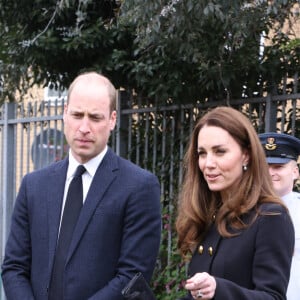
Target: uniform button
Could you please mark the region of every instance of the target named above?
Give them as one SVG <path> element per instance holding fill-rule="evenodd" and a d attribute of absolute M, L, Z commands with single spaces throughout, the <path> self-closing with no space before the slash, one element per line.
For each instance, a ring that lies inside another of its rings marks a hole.
<path fill-rule="evenodd" d="M 198 248 L 198 252 L 201 256 L 203 253 L 204 249 L 202 245 L 201 244 Z"/>
<path fill-rule="evenodd" d="M 211 247 L 209 247 L 208 250 L 209 255 L 212 256 L 213 254 L 213 248 Z"/>

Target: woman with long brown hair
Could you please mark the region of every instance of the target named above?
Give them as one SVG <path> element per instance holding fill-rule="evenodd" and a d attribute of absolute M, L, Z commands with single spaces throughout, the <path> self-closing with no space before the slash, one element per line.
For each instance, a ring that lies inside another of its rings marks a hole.
<path fill-rule="evenodd" d="M 185 287 L 188 291 L 187 299 L 241 300 L 245 299 L 286 299 L 286 293 L 289 277 L 291 261 L 294 245 L 294 229 L 287 209 L 273 190 L 264 153 L 256 132 L 248 118 L 238 111 L 229 107 L 218 107 L 205 114 L 195 125 L 185 157 L 185 169 L 183 185 L 179 198 L 178 216 L 176 225 L 178 234 L 178 246 L 181 253 L 185 258 L 190 259 L 188 277 Z"/>

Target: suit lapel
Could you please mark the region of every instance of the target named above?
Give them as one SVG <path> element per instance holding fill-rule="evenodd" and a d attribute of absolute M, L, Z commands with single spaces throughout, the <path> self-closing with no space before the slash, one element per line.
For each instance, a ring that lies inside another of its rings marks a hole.
<path fill-rule="evenodd" d="M 84 204 L 82 209 L 76 226 L 74 230 L 73 238 L 70 245 L 69 253 L 68 258 L 70 258 L 72 254 L 75 250 L 82 236 L 100 201 L 102 201 L 104 193 L 114 180 L 116 176 L 117 165 L 117 156 L 109 149 L 98 168 L 94 176 Z"/>
<path fill-rule="evenodd" d="M 68 160 L 67 158 L 57 164 L 49 175 L 48 177 L 48 181 L 47 185 L 48 189 L 46 193 L 47 195 L 48 222 L 49 234 L 49 251 L 50 265 L 52 265 L 57 241 L 59 227 L 60 221 L 60 217 L 64 192 L 65 182 L 68 164 Z"/>

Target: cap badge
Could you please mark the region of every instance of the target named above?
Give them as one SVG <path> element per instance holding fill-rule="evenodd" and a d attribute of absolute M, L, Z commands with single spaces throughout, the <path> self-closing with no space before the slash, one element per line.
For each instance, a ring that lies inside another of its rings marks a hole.
<path fill-rule="evenodd" d="M 267 143 L 265 145 L 266 150 L 274 150 L 278 147 L 277 146 L 275 142 L 275 138 L 271 137 L 270 137 L 268 138 L 267 139 Z"/>

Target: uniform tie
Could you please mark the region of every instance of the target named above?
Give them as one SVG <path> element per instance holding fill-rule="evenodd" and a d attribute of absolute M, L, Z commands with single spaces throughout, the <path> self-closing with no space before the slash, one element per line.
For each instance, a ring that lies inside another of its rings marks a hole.
<path fill-rule="evenodd" d="M 75 174 L 69 186 L 68 192 L 62 218 L 58 242 L 55 255 L 51 281 L 49 291 L 49 300 L 63 300 L 63 278 L 66 260 L 74 229 L 76 225 L 79 214 L 83 204 L 83 194 L 82 179 L 81 175 L 86 171 L 85 167 L 83 165 L 79 165 L 76 170 Z"/>

